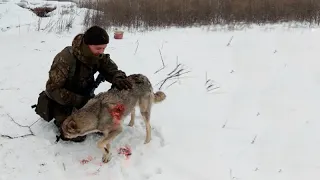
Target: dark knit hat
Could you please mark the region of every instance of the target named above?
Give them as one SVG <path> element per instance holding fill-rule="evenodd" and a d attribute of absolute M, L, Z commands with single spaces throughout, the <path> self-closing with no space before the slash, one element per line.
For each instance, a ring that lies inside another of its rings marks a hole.
<path fill-rule="evenodd" d="M 91 26 L 84 34 L 84 43 L 88 45 L 95 45 L 108 44 L 109 42 L 109 37 L 106 31 L 102 28 L 98 26 Z"/>

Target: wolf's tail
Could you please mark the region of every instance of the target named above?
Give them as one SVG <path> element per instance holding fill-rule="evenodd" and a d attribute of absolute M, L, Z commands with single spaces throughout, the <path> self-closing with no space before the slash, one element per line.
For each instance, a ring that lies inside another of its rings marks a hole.
<path fill-rule="evenodd" d="M 166 99 L 166 94 L 162 91 L 158 91 L 154 93 L 154 97 L 153 102 L 156 103 L 162 102 L 162 101 Z"/>

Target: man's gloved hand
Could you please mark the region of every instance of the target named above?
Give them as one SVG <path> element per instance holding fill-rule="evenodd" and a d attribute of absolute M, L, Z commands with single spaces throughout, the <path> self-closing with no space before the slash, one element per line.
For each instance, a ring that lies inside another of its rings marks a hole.
<path fill-rule="evenodd" d="M 120 90 L 125 89 L 125 90 L 133 88 L 132 87 L 132 83 L 125 78 L 117 78 L 113 81 L 112 86 L 114 86 L 118 89 Z"/>

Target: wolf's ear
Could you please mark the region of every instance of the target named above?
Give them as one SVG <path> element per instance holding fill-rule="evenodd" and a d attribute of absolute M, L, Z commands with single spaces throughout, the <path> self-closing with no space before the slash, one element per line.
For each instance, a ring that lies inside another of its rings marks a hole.
<path fill-rule="evenodd" d="M 69 121 L 69 123 L 67 124 L 67 128 L 69 132 L 74 132 L 72 133 L 76 132 L 77 126 L 74 120 L 73 120 Z"/>

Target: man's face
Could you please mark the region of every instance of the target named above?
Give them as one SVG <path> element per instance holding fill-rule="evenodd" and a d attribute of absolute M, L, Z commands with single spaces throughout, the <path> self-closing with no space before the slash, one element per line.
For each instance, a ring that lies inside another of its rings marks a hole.
<path fill-rule="evenodd" d="M 102 44 L 104 45 L 90 45 L 88 46 L 91 51 L 95 56 L 99 56 L 99 55 L 104 53 L 104 51 L 107 46 L 107 44 Z"/>

